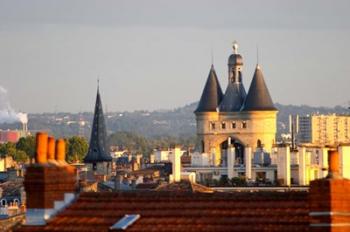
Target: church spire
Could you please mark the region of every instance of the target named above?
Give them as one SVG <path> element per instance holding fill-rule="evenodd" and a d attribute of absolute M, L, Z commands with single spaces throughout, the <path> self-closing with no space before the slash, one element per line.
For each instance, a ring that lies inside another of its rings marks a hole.
<path fill-rule="evenodd" d="M 99 80 L 98 78 L 97 89 L 97 93 L 94 114 L 92 128 L 88 153 L 84 159 L 84 163 L 92 163 L 95 169 L 97 163 L 102 162 L 110 162 L 112 159 L 108 152 L 106 141 L 106 130 L 105 121 L 103 113 L 102 104 L 99 89 Z"/>

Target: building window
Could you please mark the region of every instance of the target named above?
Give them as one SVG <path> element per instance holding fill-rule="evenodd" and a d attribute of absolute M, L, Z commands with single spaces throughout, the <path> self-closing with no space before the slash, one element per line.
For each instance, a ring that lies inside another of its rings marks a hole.
<path fill-rule="evenodd" d="M 226 123 L 224 122 L 221 123 L 221 128 L 224 129 L 226 129 Z"/>
<path fill-rule="evenodd" d="M 215 130 L 215 123 L 213 122 L 209 124 L 211 125 L 210 126 L 211 130 Z"/>
<path fill-rule="evenodd" d="M 232 129 L 236 129 L 236 122 L 232 122 Z"/>
<path fill-rule="evenodd" d="M 245 129 L 247 128 L 247 123 L 248 122 L 244 121 L 242 123 L 242 128 Z"/>

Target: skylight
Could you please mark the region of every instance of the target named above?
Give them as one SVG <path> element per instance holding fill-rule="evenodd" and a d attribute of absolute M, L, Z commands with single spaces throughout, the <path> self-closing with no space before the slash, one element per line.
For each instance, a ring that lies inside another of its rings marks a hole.
<path fill-rule="evenodd" d="M 120 229 L 122 230 L 126 230 L 128 226 L 132 225 L 132 224 L 140 218 L 140 215 L 138 214 L 132 214 L 130 215 L 126 214 L 125 216 L 118 221 L 112 226 L 109 228 L 112 230 Z"/>

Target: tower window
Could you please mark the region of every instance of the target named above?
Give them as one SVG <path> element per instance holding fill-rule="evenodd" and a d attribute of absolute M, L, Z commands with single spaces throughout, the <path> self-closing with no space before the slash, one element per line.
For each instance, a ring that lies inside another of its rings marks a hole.
<path fill-rule="evenodd" d="M 232 122 L 232 129 L 236 129 L 236 122 Z"/>
<path fill-rule="evenodd" d="M 248 122 L 244 121 L 242 123 L 242 128 L 245 129 L 247 128 L 247 123 Z"/>
<path fill-rule="evenodd" d="M 209 124 L 211 125 L 210 126 L 211 130 L 215 130 L 216 126 L 215 128 L 215 123 L 213 122 Z"/>
<path fill-rule="evenodd" d="M 224 122 L 221 123 L 221 128 L 224 129 L 226 129 L 226 123 Z"/>

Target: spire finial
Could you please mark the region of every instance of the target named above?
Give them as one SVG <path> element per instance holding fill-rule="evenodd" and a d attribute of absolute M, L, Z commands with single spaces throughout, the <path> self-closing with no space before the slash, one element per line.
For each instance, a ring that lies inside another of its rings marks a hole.
<path fill-rule="evenodd" d="M 233 50 L 234 54 L 238 54 L 238 44 L 236 40 L 233 42 Z"/>
<path fill-rule="evenodd" d="M 256 56 L 257 62 L 256 66 L 259 70 L 260 69 L 259 62 L 259 48 L 257 43 L 256 48 Z"/>
<path fill-rule="evenodd" d="M 214 59 L 213 48 L 211 48 L 211 64 L 213 67 Z"/>
<path fill-rule="evenodd" d="M 99 92 L 99 88 L 100 78 L 98 75 L 97 80 L 97 89 Z"/>

